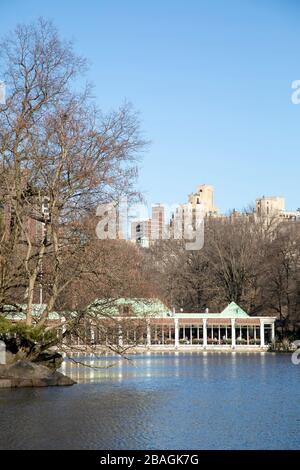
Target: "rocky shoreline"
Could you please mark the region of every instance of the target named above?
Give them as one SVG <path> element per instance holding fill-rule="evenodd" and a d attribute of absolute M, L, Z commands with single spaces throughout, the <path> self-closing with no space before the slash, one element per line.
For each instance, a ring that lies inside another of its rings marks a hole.
<path fill-rule="evenodd" d="M 12 364 L 6 365 L 0 365 L 0 388 L 38 387 L 61 386 L 69 386 L 77 383 L 70 378 L 59 372 L 43 365 L 21 360 L 20 360 Z"/>

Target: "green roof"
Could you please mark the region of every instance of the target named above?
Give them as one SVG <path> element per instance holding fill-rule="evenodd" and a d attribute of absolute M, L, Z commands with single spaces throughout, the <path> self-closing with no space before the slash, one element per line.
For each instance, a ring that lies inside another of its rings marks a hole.
<path fill-rule="evenodd" d="M 5 305 L 4 307 L 4 316 L 8 319 L 17 321 L 21 321 L 26 319 L 26 311 L 27 305 L 25 304 L 18 304 L 18 307 L 9 305 Z M 32 315 L 34 319 L 39 319 L 46 307 L 46 304 L 33 304 L 32 307 Z M 56 312 L 50 312 L 49 317 L 49 319 L 53 320 L 60 319 L 60 315 Z M 6 310 L 7 312 L 6 314 L 5 312 Z"/>
<path fill-rule="evenodd" d="M 232 302 L 220 313 L 220 317 L 224 317 L 229 318 L 227 317 L 234 318 L 246 318 L 250 316 L 240 307 L 234 302 Z"/>
<path fill-rule="evenodd" d="M 101 298 L 92 303 L 89 307 L 89 311 L 97 315 L 97 313 L 109 316 L 118 316 L 120 313 L 120 306 L 129 306 L 133 315 L 139 317 L 145 317 L 149 316 L 162 318 L 169 317 L 180 318 L 201 319 L 210 318 L 214 319 L 223 318 L 248 318 L 249 316 L 245 311 L 234 302 L 232 302 L 220 313 L 192 313 L 180 312 L 174 313 L 158 299 L 132 298 L 107 299 Z M 3 315 L 12 320 L 24 320 L 26 317 L 25 313 L 26 309 L 26 305 L 19 304 L 19 308 L 10 306 L 6 306 L 7 313 Z M 46 308 L 46 304 L 33 304 L 33 318 L 38 319 Z M 52 311 L 49 315 L 49 320 L 56 320 L 61 318 L 65 314 Z M 71 313 L 76 315 L 76 312 Z"/>
<path fill-rule="evenodd" d="M 147 299 L 139 298 L 135 299 L 125 298 L 120 298 L 122 299 L 111 300 L 111 304 L 108 310 L 110 311 L 112 315 L 117 315 L 119 312 L 118 307 L 127 305 L 131 306 L 133 313 L 139 316 L 146 316 L 148 315 L 164 317 L 174 316 L 176 317 L 182 315 L 192 318 L 219 318 L 217 317 L 226 318 L 248 318 L 249 316 L 245 311 L 234 302 L 232 302 L 220 313 L 181 313 L 177 312 L 175 314 L 163 304 L 160 300 L 154 299 Z M 99 302 L 107 303 L 108 299 L 100 299 L 96 302 L 99 306 Z"/>
<path fill-rule="evenodd" d="M 89 306 L 96 314 L 98 309 L 100 309 L 109 315 L 115 316 L 119 314 L 119 306 L 130 306 L 133 314 L 137 316 L 170 316 L 171 312 L 160 300 L 156 299 L 134 298 L 121 298 L 119 299 L 98 299 Z"/>
<path fill-rule="evenodd" d="M 198 318 L 203 319 L 207 319 L 230 318 L 248 318 L 249 316 L 245 311 L 234 302 L 232 302 L 220 313 L 177 313 L 175 314 L 175 318 L 181 318 L 181 317 L 194 319 Z"/>

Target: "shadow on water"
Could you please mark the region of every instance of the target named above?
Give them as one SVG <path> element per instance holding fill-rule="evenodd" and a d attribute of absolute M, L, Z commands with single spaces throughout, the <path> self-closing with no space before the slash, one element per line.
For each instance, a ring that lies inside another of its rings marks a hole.
<path fill-rule="evenodd" d="M 93 369 L 78 365 L 69 360 L 64 361 L 62 370 L 80 383 L 70 388 L 0 390 L 1 419 L 0 424 L 0 448 L 69 449 L 287 449 L 298 449 L 300 445 L 300 394 L 299 389 L 300 367 L 292 364 L 289 356 L 264 353 L 234 354 L 210 353 L 159 353 L 132 356 L 129 361 L 113 356 L 94 358 L 82 355 L 75 359 L 101 369 Z"/>

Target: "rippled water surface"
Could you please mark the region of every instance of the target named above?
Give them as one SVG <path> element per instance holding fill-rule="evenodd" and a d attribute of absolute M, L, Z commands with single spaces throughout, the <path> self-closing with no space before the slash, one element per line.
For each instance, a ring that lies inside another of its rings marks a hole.
<path fill-rule="evenodd" d="M 255 449 L 300 449 L 300 366 L 293 365 L 289 355 L 257 354 L 172 354 L 135 355 L 130 362 L 109 357 L 93 362 L 87 357 L 77 357 L 81 361 L 99 367 L 115 365 L 107 369 L 89 369 L 66 362 L 63 371 L 72 375 L 80 384 L 65 388 L 0 390 L 0 448 L 21 449 Z"/>

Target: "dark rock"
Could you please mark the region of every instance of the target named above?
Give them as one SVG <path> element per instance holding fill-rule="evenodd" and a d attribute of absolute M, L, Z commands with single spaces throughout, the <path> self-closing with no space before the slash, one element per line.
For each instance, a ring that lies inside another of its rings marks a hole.
<path fill-rule="evenodd" d="M 62 355 L 57 352 L 46 351 L 44 352 L 39 354 L 38 357 L 32 362 L 43 365 L 51 369 L 56 370 L 60 367 L 63 361 L 63 359 Z"/>
<path fill-rule="evenodd" d="M 58 386 L 66 386 L 76 384 L 73 380 L 59 372 L 50 369 L 43 365 L 21 360 L 13 364 L 0 366 L 0 387 L 2 388 L 7 387 L 35 387 Z"/>
<path fill-rule="evenodd" d="M 62 355 L 55 351 L 46 351 L 41 353 L 34 359 L 31 361 L 37 364 L 43 365 L 53 370 L 56 370 L 60 368 L 63 361 Z M 6 364 L 11 364 L 15 363 L 19 360 L 29 361 L 29 358 L 26 359 L 26 355 L 25 351 L 22 355 L 22 351 L 19 350 L 16 354 L 9 352 L 11 351 L 6 351 Z"/>

